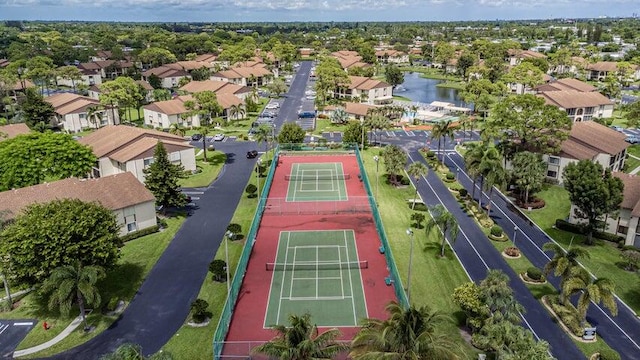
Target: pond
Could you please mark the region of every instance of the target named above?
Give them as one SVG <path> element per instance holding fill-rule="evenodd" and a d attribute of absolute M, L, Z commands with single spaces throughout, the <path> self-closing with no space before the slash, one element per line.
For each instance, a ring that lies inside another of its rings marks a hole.
<path fill-rule="evenodd" d="M 443 80 L 430 79 L 426 78 L 422 78 L 420 73 L 414 72 L 404 72 L 404 81 L 401 85 L 404 91 L 394 90 L 394 94 L 408 98 L 415 102 L 425 103 L 428 104 L 434 101 L 440 101 L 452 103 L 458 106 L 466 106 L 466 104 L 460 99 L 458 90 L 454 89 L 437 87 L 436 85 L 443 82 Z"/>

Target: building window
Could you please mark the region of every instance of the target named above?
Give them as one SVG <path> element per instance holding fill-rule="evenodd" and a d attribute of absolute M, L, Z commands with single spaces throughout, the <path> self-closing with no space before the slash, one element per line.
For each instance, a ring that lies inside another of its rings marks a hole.
<path fill-rule="evenodd" d="M 151 164 L 154 162 L 154 158 L 148 158 L 143 160 L 144 166 L 144 168 L 146 168 Z"/>
<path fill-rule="evenodd" d="M 180 153 L 181 152 L 177 151 L 169 154 L 169 160 L 172 162 L 179 162 L 181 160 Z"/>
<path fill-rule="evenodd" d="M 568 115 L 572 116 L 576 114 L 576 109 L 574 108 L 569 109 L 567 111 Z"/>
<path fill-rule="evenodd" d="M 548 170 L 547 175 L 547 177 L 554 178 L 554 179 L 557 178 L 557 171 L 552 170 Z"/>
<path fill-rule="evenodd" d="M 137 231 L 137 225 L 136 220 L 135 209 L 133 208 L 127 208 L 125 209 L 124 210 L 124 222 L 127 228 L 127 232 L 130 232 Z"/>
<path fill-rule="evenodd" d="M 626 226 L 619 225 L 617 231 L 618 233 L 625 234 L 625 236 L 628 232 L 628 227 Z"/>
<path fill-rule="evenodd" d="M 560 158 L 556 157 L 554 157 L 550 156 L 549 159 L 549 164 L 558 165 L 560 162 Z"/>

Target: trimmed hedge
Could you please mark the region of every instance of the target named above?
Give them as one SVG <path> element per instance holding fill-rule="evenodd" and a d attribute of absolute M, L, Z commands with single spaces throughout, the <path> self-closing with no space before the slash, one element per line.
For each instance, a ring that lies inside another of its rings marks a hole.
<path fill-rule="evenodd" d="M 568 221 L 561 219 L 557 219 L 555 225 L 558 229 L 579 234 L 586 235 L 585 227 L 581 225 L 569 223 Z M 593 231 L 593 237 L 604 240 L 617 243 L 624 241 L 624 238 L 620 236 L 596 230 L 597 231 Z"/>
<path fill-rule="evenodd" d="M 121 237 L 122 242 L 126 242 L 154 233 L 159 231 L 159 227 L 160 226 L 156 225 L 151 227 L 136 231 L 128 234 Z"/>
<path fill-rule="evenodd" d="M 451 172 L 448 172 L 446 175 L 446 179 L 450 181 L 453 181 L 455 178 L 455 174 Z"/>
<path fill-rule="evenodd" d="M 547 300 L 551 307 L 555 313 L 569 330 L 576 336 L 581 337 L 584 333 L 584 328 L 581 324 L 580 316 L 575 308 L 570 304 L 566 306 L 559 304 L 557 297 L 546 296 Z"/>
<path fill-rule="evenodd" d="M 619 354 L 613 350 L 611 349 L 606 348 L 599 351 L 599 359 L 602 360 L 620 360 L 621 358 Z"/>
<path fill-rule="evenodd" d="M 535 267 L 529 267 L 527 270 L 526 274 L 528 278 L 529 278 L 536 281 L 540 281 L 544 280 L 542 272 L 539 268 Z"/>
<path fill-rule="evenodd" d="M 495 237 L 501 237 L 503 233 L 503 231 L 501 227 L 497 225 L 495 225 L 491 227 L 490 233 Z"/>
<path fill-rule="evenodd" d="M 466 189 L 462 188 L 463 189 L 459 189 L 459 195 L 462 197 L 466 197 L 468 195 L 468 191 Z"/>

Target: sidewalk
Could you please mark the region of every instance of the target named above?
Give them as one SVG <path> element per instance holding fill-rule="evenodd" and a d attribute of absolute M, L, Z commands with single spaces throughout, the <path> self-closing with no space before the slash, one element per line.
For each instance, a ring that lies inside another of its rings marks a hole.
<path fill-rule="evenodd" d="M 16 351 L 13 353 L 13 357 L 19 357 L 28 355 L 39 352 L 52 346 L 60 342 L 75 330 L 82 322 L 82 318 L 83 317 L 79 316 L 73 320 L 62 332 L 52 339 L 42 344 L 29 348 L 21 350 Z"/>

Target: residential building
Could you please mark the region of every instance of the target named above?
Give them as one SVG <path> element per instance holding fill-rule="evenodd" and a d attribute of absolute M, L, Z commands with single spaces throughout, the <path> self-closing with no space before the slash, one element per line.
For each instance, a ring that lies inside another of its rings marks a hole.
<path fill-rule="evenodd" d="M 589 160 L 599 163 L 605 168 L 615 172 L 623 169 L 627 153 L 626 150 L 629 145 L 625 140 L 626 135 L 592 121 L 574 123 L 568 138 L 562 143 L 560 152 L 555 155 L 544 155 L 543 158 L 548 164 L 547 173 L 547 178 L 558 183 L 562 183 L 562 174 L 566 166 L 570 163 L 582 160 Z"/>
<path fill-rule="evenodd" d="M 170 100 L 151 103 L 143 107 L 145 125 L 154 127 L 155 128 L 166 129 L 170 128 L 171 124 L 178 123 L 188 128 L 197 127 L 201 126 L 201 122 L 202 118 L 198 115 L 186 115 L 190 112 L 185 106 L 186 101 L 193 100 L 191 95 L 180 96 Z M 244 103 L 243 100 L 232 94 L 228 93 L 216 93 L 217 100 L 223 111 L 222 116 L 231 120 L 235 120 L 245 117 L 246 113 L 241 117 L 239 113 L 231 114 L 230 108 L 240 106 Z"/>
<path fill-rule="evenodd" d="M 103 77 L 101 73 L 101 69 L 93 68 L 89 69 L 79 68 L 81 75 L 80 79 L 74 80 L 57 76 L 56 80 L 59 85 L 65 86 L 71 88 L 77 88 L 81 84 L 88 86 L 99 85 L 103 83 Z"/>
<path fill-rule="evenodd" d="M 353 76 L 349 76 L 350 84 L 344 87 L 341 87 L 334 91 L 334 97 L 351 99 L 372 105 L 379 105 L 391 103 L 393 101 L 392 86 L 386 82 L 365 77 Z"/>
<path fill-rule="evenodd" d="M 92 171 L 91 177 L 102 177 L 125 172 L 131 172 L 140 182 L 144 182 L 144 175 L 143 170 L 153 162 L 154 151 L 158 141 L 163 144 L 167 152 L 170 161 L 175 164 L 181 164 L 186 171 L 196 171 L 195 150 L 183 137 L 159 131 L 123 125 L 117 126 L 107 126 L 99 129 L 81 138 L 79 142 L 90 147 L 98 160 Z"/>
<path fill-rule="evenodd" d="M 252 94 L 252 88 L 247 86 L 238 85 L 230 82 L 211 80 L 206 80 L 202 81 L 192 81 L 178 89 L 190 93 L 195 93 L 205 91 L 211 91 L 217 94 L 231 94 L 238 97 L 243 101 Z"/>
<path fill-rule="evenodd" d="M 192 78 L 188 71 L 178 66 L 163 65 L 163 66 L 158 67 L 147 70 L 142 73 L 143 79 L 148 82 L 150 77 L 155 76 L 159 78 L 161 82 L 161 87 L 166 89 L 170 89 L 177 88 L 182 78 Z"/>
<path fill-rule="evenodd" d="M 228 82 L 243 86 L 263 86 L 269 83 L 273 77 L 273 73 L 263 66 L 254 66 L 250 67 L 244 66 L 239 67 L 235 67 L 222 71 L 217 72 L 210 76 L 210 80 Z"/>
<path fill-rule="evenodd" d="M 609 74 L 613 74 L 617 77 L 618 66 L 618 62 L 606 61 L 602 61 L 593 64 L 589 64 L 585 66 L 586 74 L 586 79 L 591 80 L 604 81 Z M 640 66 L 631 64 L 631 69 L 632 71 L 630 79 L 625 79 L 628 80 L 634 81 L 640 79 Z"/>
<path fill-rule="evenodd" d="M 640 176 L 627 174 L 620 172 L 616 172 L 612 175 L 622 180 L 624 186 L 623 195 L 623 199 L 619 210 L 615 215 L 611 215 L 603 219 L 606 223 L 605 231 L 614 234 L 621 236 L 625 239 L 625 245 L 640 247 Z M 575 223 L 583 221 L 582 219 L 576 219 L 574 211 L 574 206 L 572 206 L 569 221 Z"/>
<path fill-rule="evenodd" d="M 333 52 L 331 55 L 337 59 L 343 69 L 347 71 L 352 68 L 364 68 L 372 66 L 367 63 L 362 61 L 362 57 L 355 51 L 343 50 L 341 51 Z"/>
<path fill-rule="evenodd" d="M 0 125 L 0 141 L 13 138 L 19 135 L 27 134 L 31 131 L 27 125 L 23 123 L 15 123 L 17 124 Z"/>
<path fill-rule="evenodd" d="M 142 80 L 135 80 L 136 83 L 141 86 L 144 91 L 145 95 L 144 101 L 148 103 L 153 101 L 153 92 L 154 88 L 146 81 Z M 93 98 L 91 99 L 99 100 L 102 92 L 101 89 L 101 84 L 96 84 L 89 87 L 88 92 L 88 97 Z"/>
<path fill-rule="evenodd" d="M 94 85 L 89 82 L 93 80 L 95 85 L 99 81 L 94 77 L 99 74 L 101 78 L 100 83 L 106 80 L 112 80 L 119 76 L 125 75 L 131 72 L 135 66 L 134 62 L 128 61 L 105 60 L 103 61 L 95 61 L 78 64 L 78 67 L 83 74 L 82 82 L 86 83 L 88 85 Z"/>
<path fill-rule="evenodd" d="M 585 92 L 574 90 L 564 90 L 560 91 L 545 91 L 536 95 L 544 99 L 546 104 L 557 106 L 559 108 L 566 111 L 573 122 L 589 121 L 595 118 L 610 118 L 613 114 L 614 106 L 614 102 L 598 92 Z"/>
<path fill-rule="evenodd" d="M 69 133 L 76 133 L 91 128 L 97 128 L 109 125 L 117 125 L 120 121 L 117 106 L 104 106 L 97 100 L 88 97 L 70 93 L 60 93 L 45 98 L 44 100 L 52 105 L 54 109 L 54 125 Z M 89 118 L 89 113 L 91 108 L 97 109 L 94 115 Z"/>
<path fill-rule="evenodd" d="M 370 110 L 377 108 L 377 106 L 360 103 L 346 102 L 342 108 L 349 116 L 352 119 L 360 121 L 364 120 Z M 339 106 L 329 105 L 324 108 L 323 113 L 330 116 Z"/>
<path fill-rule="evenodd" d="M 403 52 L 392 49 L 382 49 L 375 52 L 377 59 L 379 63 L 391 63 L 400 64 L 409 63 L 409 55 Z"/>
<path fill-rule="evenodd" d="M 548 82 L 544 84 L 535 87 L 535 91 L 539 93 L 550 91 L 570 91 L 589 92 L 593 92 L 597 91 L 597 88 L 585 82 L 572 78 L 564 78 Z"/>
<path fill-rule="evenodd" d="M 96 202 L 113 212 L 120 227 L 119 235 L 121 236 L 157 225 L 155 207 L 155 199 L 152 193 L 130 173 L 125 173 L 94 179 L 69 178 L 57 181 L 6 191 L 0 193 L 0 212 L 4 212 L 5 220 L 15 219 L 27 207 L 33 204 L 40 204 L 63 199 L 76 199 L 86 202 Z"/>
<path fill-rule="evenodd" d="M 510 66 L 514 66 L 519 64 L 522 60 L 526 59 L 530 59 L 541 58 L 545 59 L 548 57 L 542 53 L 534 51 L 528 50 L 512 49 L 508 49 L 508 61 Z"/>

